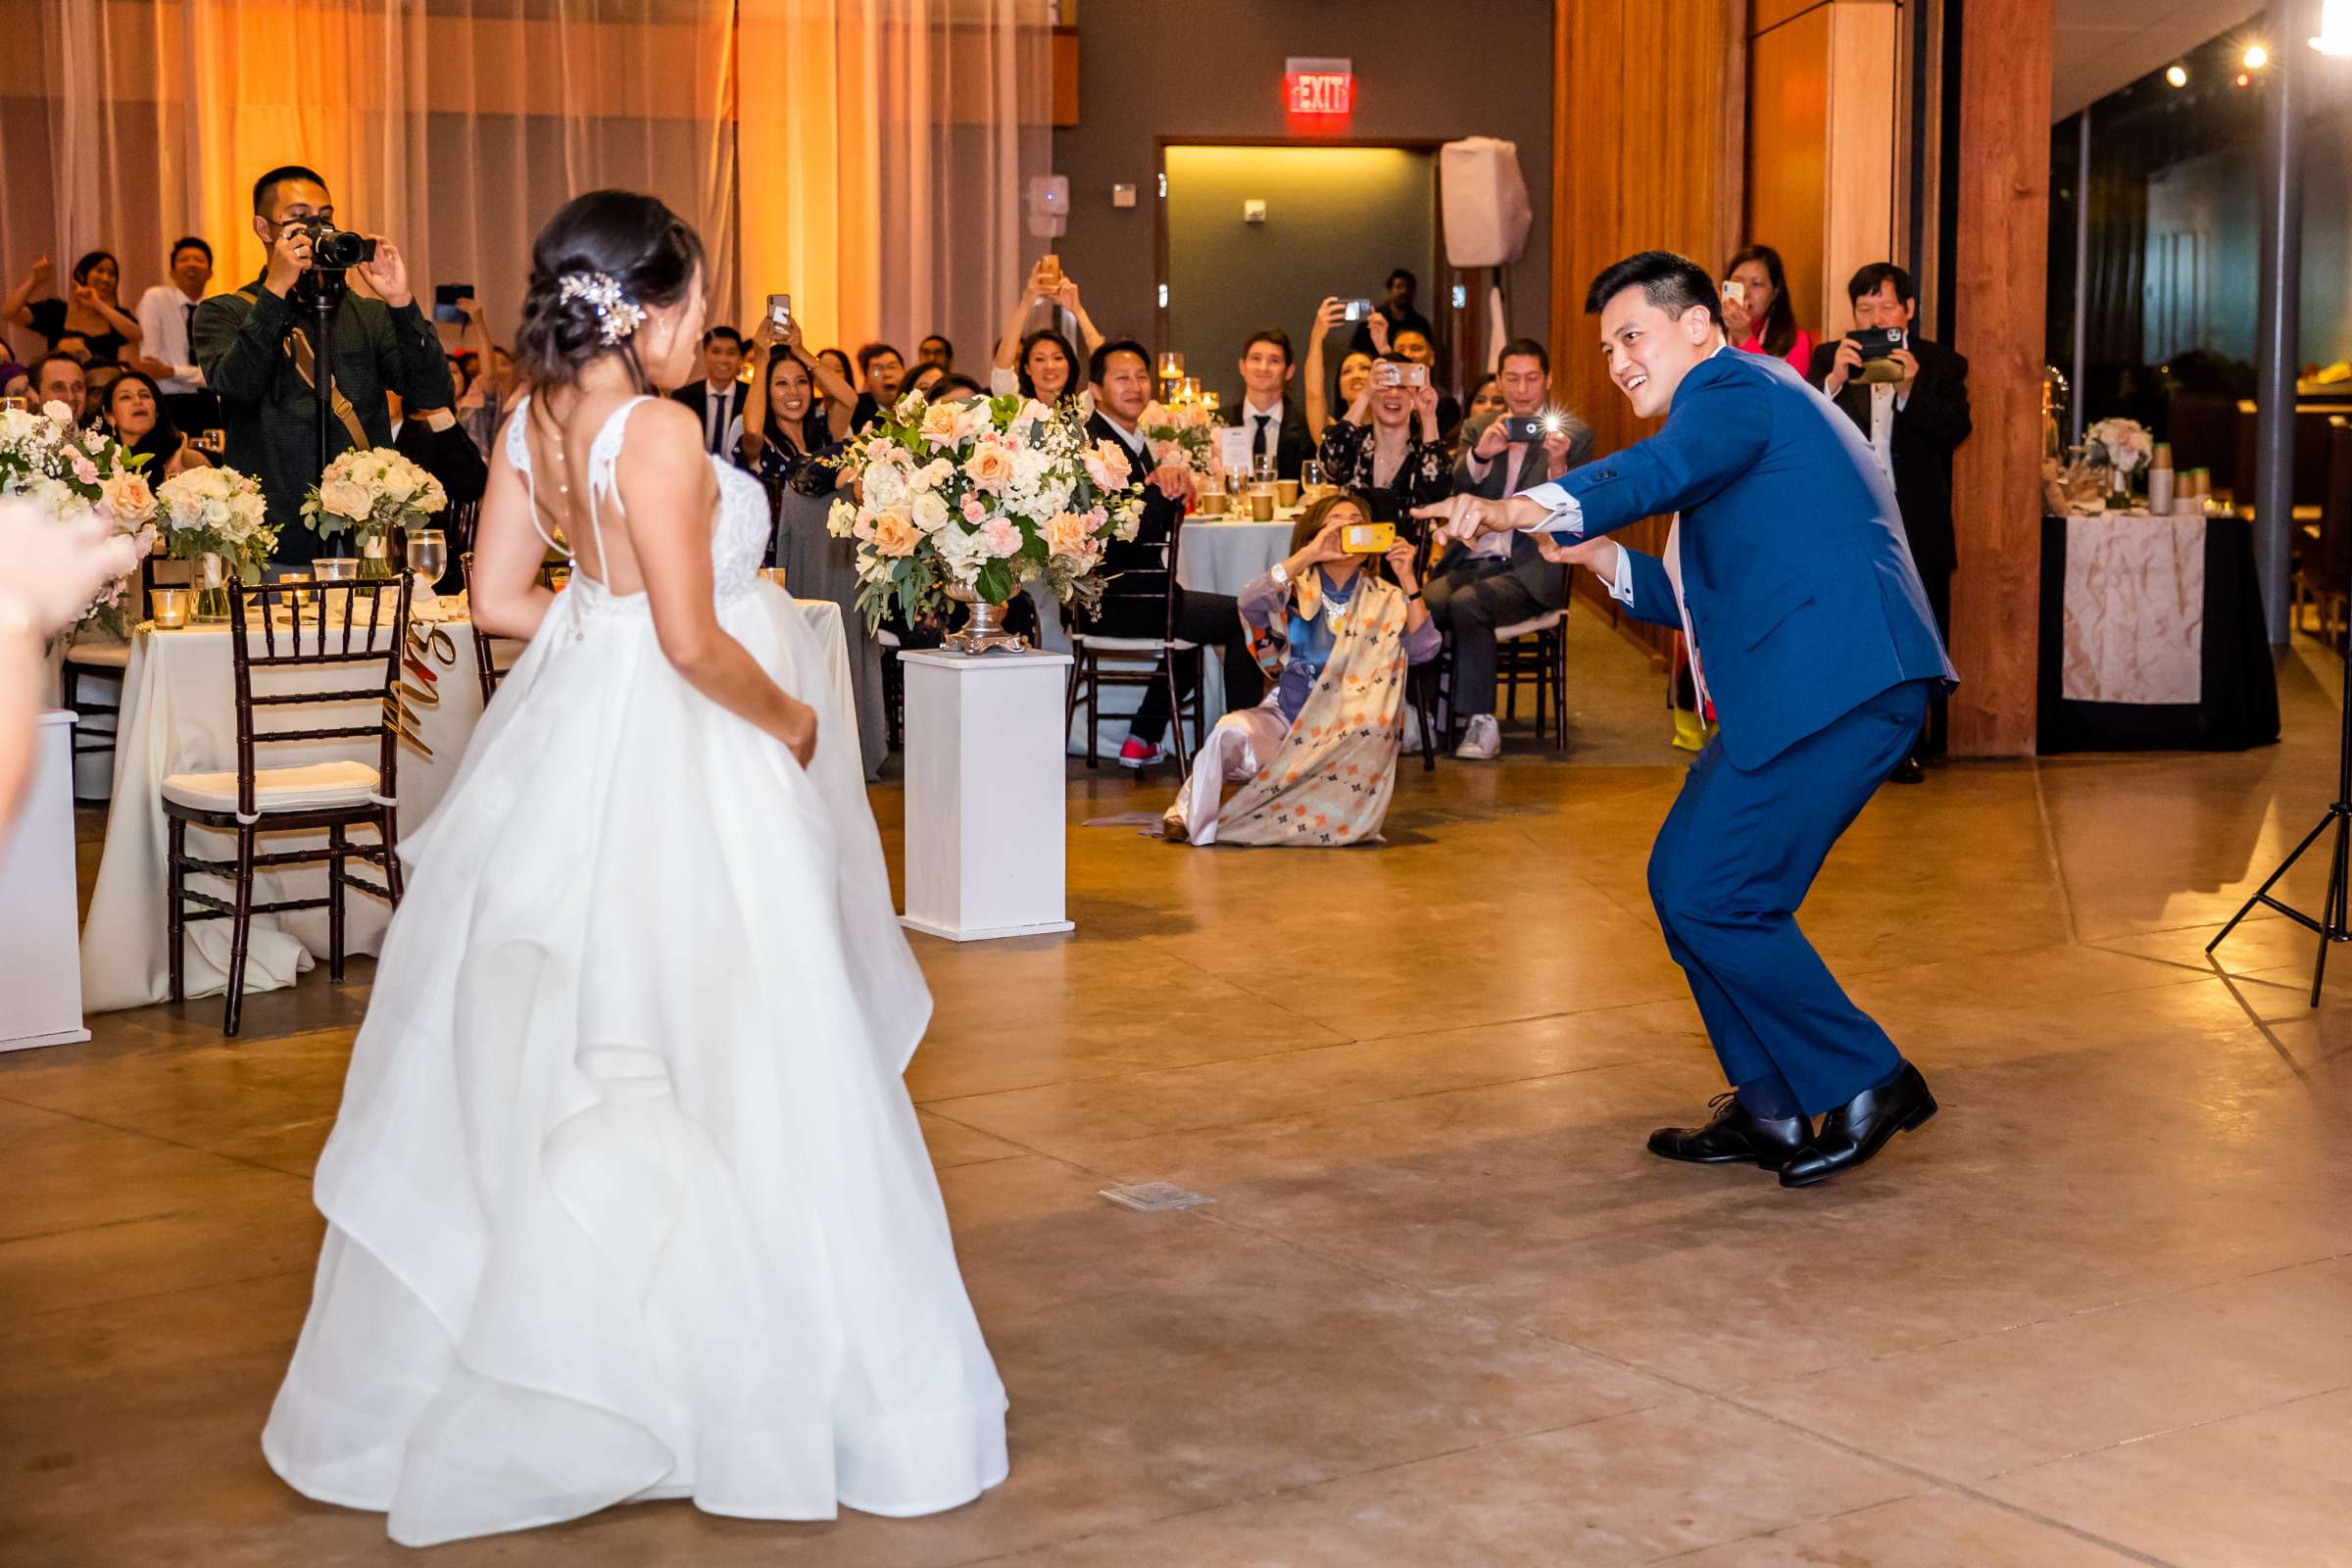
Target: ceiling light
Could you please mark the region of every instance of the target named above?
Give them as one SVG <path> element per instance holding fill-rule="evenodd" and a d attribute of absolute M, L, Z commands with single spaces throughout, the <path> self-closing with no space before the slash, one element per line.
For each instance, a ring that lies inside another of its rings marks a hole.
<path fill-rule="evenodd" d="M 2167 69 L 2165 75 L 2169 84 L 2176 88 L 2184 88 L 2188 80 L 2188 74 L 2181 65 L 2176 64 Z"/>
<path fill-rule="evenodd" d="M 2270 58 L 2266 47 L 2260 43 L 2254 43 L 2247 46 L 2242 57 L 2242 64 L 2248 72 L 2260 71 L 2266 67 Z"/>

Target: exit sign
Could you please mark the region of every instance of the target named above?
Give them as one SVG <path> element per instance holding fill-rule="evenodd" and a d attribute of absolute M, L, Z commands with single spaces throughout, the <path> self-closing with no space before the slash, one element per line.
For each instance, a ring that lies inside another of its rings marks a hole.
<path fill-rule="evenodd" d="M 1348 116 L 1352 110 L 1352 75 L 1350 59 L 1303 58 L 1287 58 L 1284 79 L 1284 100 L 1287 113 L 1294 116 Z"/>

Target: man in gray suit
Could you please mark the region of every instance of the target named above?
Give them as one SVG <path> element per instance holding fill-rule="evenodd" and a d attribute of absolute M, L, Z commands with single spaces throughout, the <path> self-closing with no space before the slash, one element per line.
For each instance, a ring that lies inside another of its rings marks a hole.
<path fill-rule="evenodd" d="M 1500 754 L 1499 731 L 1494 714 L 1496 677 L 1496 629 L 1567 606 L 1570 568 L 1544 561 L 1525 534 L 1486 534 L 1472 544 L 1450 543 L 1430 576 L 1424 594 L 1434 616 L 1454 640 L 1451 710 L 1467 722 L 1456 756 L 1466 760 L 1492 760 Z M 1549 390 L 1547 350 L 1538 341 L 1520 337 L 1504 345 L 1497 372 L 1506 412 L 1472 436 L 1469 429 L 1454 474 L 1454 492 L 1499 500 L 1559 476 L 1590 460 L 1594 438 L 1592 427 L 1567 410 L 1545 410 Z M 1530 419 L 1538 421 L 1541 439 L 1527 440 Z"/>

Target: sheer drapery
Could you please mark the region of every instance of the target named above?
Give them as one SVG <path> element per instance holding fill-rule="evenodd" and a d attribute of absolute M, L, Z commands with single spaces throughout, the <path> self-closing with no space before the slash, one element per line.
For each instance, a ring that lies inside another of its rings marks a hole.
<path fill-rule="evenodd" d="M 252 178 L 274 163 L 307 163 L 325 176 L 344 221 L 393 237 L 407 253 L 420 298 L 436 283 L 472 283 L 501 336 L 511 330 L 536 228 L 566 196 L 606 184 L 655 191 L 698 224 L 712 255 L 712 316 L 751 325 L 766 292 L 790 292 L 812 345 L 947 331 L 975 366 L 1022 270 L 1021 192 L 1050 164 L 1050 62 L 1047 0 L 0 0 L 0 27 L 21 46 L 0 84 L 0 274 L 5 289 L 44 252 L 55 257 L 57 291 L 74 255 L 104 247 L 122 257 L 124 307 L 164 274 L 165 249 L 179 233 L 200 233 L 216 247 L 216 289 L 241 287 L 262 266 L 248 200 Z"/>
<path fill-rule="evenodd" d="M 966 369 L 982 366 L 1002 316 L 1025 273 L 1022 202 L 1028 179 L 1051 169 L 1051 20 L 1047 0 L 741 0 L 742 256 L 748 295 L 792 292 L 811 341 L 852 343 L 870 332 L 907 352 L 928 331 L 948 334 Z"/>

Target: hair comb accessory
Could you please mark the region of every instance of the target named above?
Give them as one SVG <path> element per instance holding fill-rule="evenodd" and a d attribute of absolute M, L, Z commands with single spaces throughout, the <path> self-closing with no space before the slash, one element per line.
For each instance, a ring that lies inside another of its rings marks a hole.
<path fill-rule="evenodd" d="M 615 280 L 602 272 L 581 271 L 563 274 L 559 280 L 561 297 L 565 302 L 584 298 L 594 307 L 601 325 L 601 339 L 607 346 L 613 346 L 633 334 L 644 323 L 644 308 L 625 298 Z"/>

